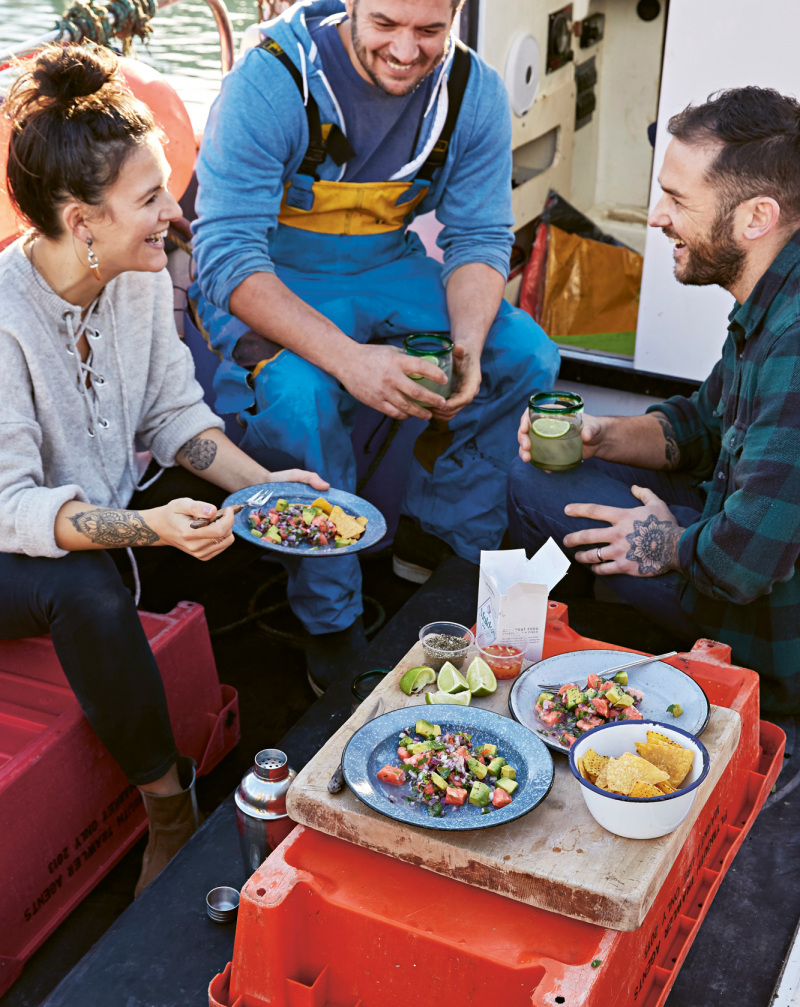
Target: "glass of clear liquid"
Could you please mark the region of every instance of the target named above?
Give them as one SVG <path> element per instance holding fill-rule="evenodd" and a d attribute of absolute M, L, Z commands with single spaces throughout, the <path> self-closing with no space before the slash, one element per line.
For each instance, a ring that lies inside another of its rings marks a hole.
<path fill-rule="evenodd" d="M 531 455 L 531 464 L 541 469 L 555 472 L 568 470 L 578 466 L 582 460 L 582 449 L 581 430 L 584 405 L 582 398 L 576 394 L 554 390 L 535 394 L 530 397 L 529 404 Z"/>
<path fill-rule="evenodd" d="M 449 337 L 435 333 L 420 333 L 407 336 L 404 341 L 404 349 L 406 353 L 420 358 L 439 367 L 444 373 L 447 378 L 447 383 L 443 385 L 421 375 L 410 374 L 409 376 L 423 387 L 447 399 L 450 397 L 452 389 L 453 343 Z M 429 408 L 425 403 L 417 402 L 425 408 Z"/>

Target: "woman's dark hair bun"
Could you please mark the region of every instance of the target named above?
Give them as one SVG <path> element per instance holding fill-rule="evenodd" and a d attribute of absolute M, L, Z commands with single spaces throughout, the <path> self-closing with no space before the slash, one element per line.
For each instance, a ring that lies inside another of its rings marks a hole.
<path fill-rule="evenodd" d="M 40 97 L 66 109 L 80 99 L 93 95 L 118 76 L 116 61 L 107 49 L 70 47 L 69 54 L 52 50 L 42 53 L 31 76 Z"/>

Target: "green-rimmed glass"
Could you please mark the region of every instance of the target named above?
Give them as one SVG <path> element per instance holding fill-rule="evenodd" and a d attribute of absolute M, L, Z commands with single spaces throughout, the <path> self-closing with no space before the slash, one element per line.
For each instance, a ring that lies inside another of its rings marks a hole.
<path fill-rule="evenodd" d="M 565 471 L 578 466 L 582 460 L 582 449 L 581 430 L 584 405 L 582 398 L 576 394 L 555 390 L 535 394 L 530 397 L 529 404 L 531 455 L 531 464 L 547 471 Z"/>
<path fill-rule="evenodd" d="M 447 383 L 443 385 L 421 375 L 408 375 L 423 387 L 447 399 L 451 396 L 452 384 L 453 342 L 449 337 L 435 333 L 418 333 L 406 337 L 404 343 L 404 349 L 406 353 L 423 359 L 440 367 L 447 377 Z M 425 408 L 429 408 L 427 404 L 419 402 Z"/>

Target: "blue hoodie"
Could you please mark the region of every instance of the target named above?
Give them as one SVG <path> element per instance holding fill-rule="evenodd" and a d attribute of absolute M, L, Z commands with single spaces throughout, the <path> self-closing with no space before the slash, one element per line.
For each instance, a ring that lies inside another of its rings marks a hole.
<path fill-rule="evenodd" d="M 307 119 L 299 88 L 274 55 L 256 47 L 241 58 L 223 81 L 220 93 L 211 110 L 197 162 L 198 190 L 194 245 L 200 286 L 209 301 L 228 312 L 231 293 L 253 272 L 276 272 L 270 256 L 270 236 L 275 228 L 284 188 L 299 167 L 308 145 Z M 431 188 L 415 213 L 434 211 L 443 228 L 437 241 L 444 254 L 444 283 L 454 269 L 467 263 L 483 262 L 507 277 L 513 219 L 511 204 L 511 121 L 506 90 L 498 74 L 473 53 L 470 76 L 445 164 L 435 174 Z M 342 14 L 343 0 L 303 0 L 287 10 L 280 18 L 265 25 L 263 32 L 278 42 L 303 74 L 304 82 L 319 104 L 321 121 L 344 124 L 306 25 L 306 19 Z M 451 53 L 434 72 L 434 88 L 412 163 L 399 167 L 392 180 L 412 180 L 440 133 L 447 107 L 446 79 L 453 59 Z M 338 180 L 343 171 L 329 158 L 317 169 L 321 179 Z"/>

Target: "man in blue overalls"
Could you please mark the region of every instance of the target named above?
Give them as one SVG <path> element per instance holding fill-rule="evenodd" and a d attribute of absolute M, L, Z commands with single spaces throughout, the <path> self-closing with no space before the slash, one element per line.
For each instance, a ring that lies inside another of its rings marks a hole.
<path fill-rule="evenodd" d="M 558 370 L 558 351 L 532 319 L 503 300 L 511 243 L 511 126 L 506 92 L 499 75 L 450 35 L 460 0 L 305 0 L 262 27 L 262 43 L 240 60 L 226 79 L 212 109 L 198 161 L 199 197 L 194 241 L 199 277 L 192 290 L 204 328 L 222 359 L 215 381 L 218 411 L 239 413 L 247 428 L 241 446 L 264 464 L 283 458 L 318 471 L 337 488 L 355 491 L 356 467 L 350 438 L 359 401 L 401 421 L 412 416 L 432 421 L 418 441 L 401 508 L 419 527 L 471 562 L 500 544 L 505 525 L 506 470 L 515 453 L 517 416 L 528 395 L 552 385 Z M 309 632 L 307 655 L 312 681 L 322 688 L 362 645 L 360 573 L 356 556 L 315 561 L 289 560 L 289 599 Z M 406 334 L 435 331 L 451 333 L 457 386 L 449 401 L 419 386 L 411 373 L 442 381 L 438 366 L 400 352 Z M 427 256 L 418 237 L 405 229 L 415 215 L 432 210 L 443 227 L 438 239 L 445 265 Z"/>

